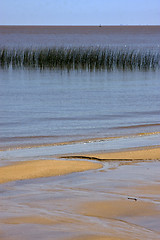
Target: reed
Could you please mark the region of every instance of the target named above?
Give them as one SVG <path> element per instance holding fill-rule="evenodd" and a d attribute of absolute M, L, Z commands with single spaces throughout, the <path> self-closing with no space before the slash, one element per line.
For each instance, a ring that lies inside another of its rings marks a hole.
<path fill-rule="evenodd" d="M 79 68 L 92 70 L 95 69 L 101 70 L 102 69 L 106 69 L 110 70 L 115 68 L 124 70 L 127 69 L 134 70 L 132 69 L 146 70 L 159 68 L 160 58 L 160 53 L 153 52 L 149 51 L 142 51 L 127 49 L 100 48 L 92 47 L 67 48 L 56 48 L 33 49 L 20 49 L 14 50 L 4 49 L 0 49 L 0 67 L 33 67 L 42 69 L 47 68 L 53 69 L 58 68 L 79 69 Z"/>

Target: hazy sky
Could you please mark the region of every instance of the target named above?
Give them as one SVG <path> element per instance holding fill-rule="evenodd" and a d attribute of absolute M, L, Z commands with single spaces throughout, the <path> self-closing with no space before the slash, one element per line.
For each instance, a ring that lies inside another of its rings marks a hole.
<path fill-rule="evenodd" d="M 127 25 L 144 25 L 148 24 L 151 25 L 160 25 L 160 0 L 0 0 L 0 25 L 100 25 L 98 24 L 106 25 L 118 25 L 122 24 Z"/>

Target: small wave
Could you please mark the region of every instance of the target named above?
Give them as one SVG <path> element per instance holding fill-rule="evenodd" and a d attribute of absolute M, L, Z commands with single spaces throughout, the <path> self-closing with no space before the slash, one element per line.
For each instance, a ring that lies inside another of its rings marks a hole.
<path fill-rule="evenodd" d="M 111 141 L 116 139 L 127 138 L 131 138 L 147 136 L 155 135 L 159 135 L 160 133 L 160 132 L 150 132 L 146 133 L 140 133 L 125 135 L 117 136 L 113 137 L 95 138 L 84 139 L 78 140 L 68 141 L 52 143 L 33 144 L 29 144 L 19 145 L 14 145 L 7 147 L 9 146 L 3 147 L 1 147 L 0 151 L 8 151 L 22 149 L 28 149 L 35 148 L 60 146 L 68 145 L 81 144 L 85 144 L 98 143 L 107 141 Z"/>
<path fill-rule="evenodd" d="M 128 129 L 137 128 L 141 128 L 146 127 L 144 128 L 148 127 L 152 127 L 155 126 L 153 127 L 160 126 L 160 124 L 158 123 L 156 124 L 142 124 L 130 126 L 125 126 L 115 127 L 112 129 Z"/>

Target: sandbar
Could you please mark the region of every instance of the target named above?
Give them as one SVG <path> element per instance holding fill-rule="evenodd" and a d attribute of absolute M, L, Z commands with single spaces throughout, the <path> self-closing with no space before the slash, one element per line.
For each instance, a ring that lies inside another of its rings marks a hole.
<path fill-rule="evenodd" d="M 112 152 L 103 152 L 97 153 L 81 154 L 80 158 L 89 158 L 94 159 L 94 158 L 98 160 L 160 160 L 160 147 L 149 146 L 149 147 L 140 148 L 132 149 L 127 149 L 122 151 Z"/>
<path fill-rule="evenodd" d="M 75 161 L 71 160 L 67 161 L 63 160 L 32 160 L 34 161 L 29 161 L 19 162 L 15 164 L 7 166 L 0 167 L 0 183 L 4 183 L 14 181 L 20 180 L 31 179 L 46 177 L 56 176 L 68 174 L 75 172 L 87 171 L 88 170 L 101 168 L 103 166 L 99 163 L 87 161 Z"/>

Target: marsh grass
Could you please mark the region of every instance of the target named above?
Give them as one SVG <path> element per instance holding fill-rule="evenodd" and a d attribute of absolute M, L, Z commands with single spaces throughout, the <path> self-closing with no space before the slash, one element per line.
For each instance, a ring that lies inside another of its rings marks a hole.
<path fill-rule="evenodd" d="M 32 49 L 26 49 L 22 50 L 20 49 L 14 50 L 4 49 L 6 48 L 0 49 L 0 67 L 28 67 L 44 69 L 47 68 L 53 69 L 57 68 L 78 69 L 86 69 L 90 70 L 97 69 L 97 70 L 106 69 L 110 70 L 115 69 L 120 69 L 124 70 L 128 69 L 132 70 L 135 69 L 144 70 L 155 69 L 159 67 L 160 59 L 160 54 L 155 52 L 147 51 L 140 51 L 128 49 L 123 49 L 101 48 L 92 47 L 68 48 L 58 48 L 54 48 Z"/>

